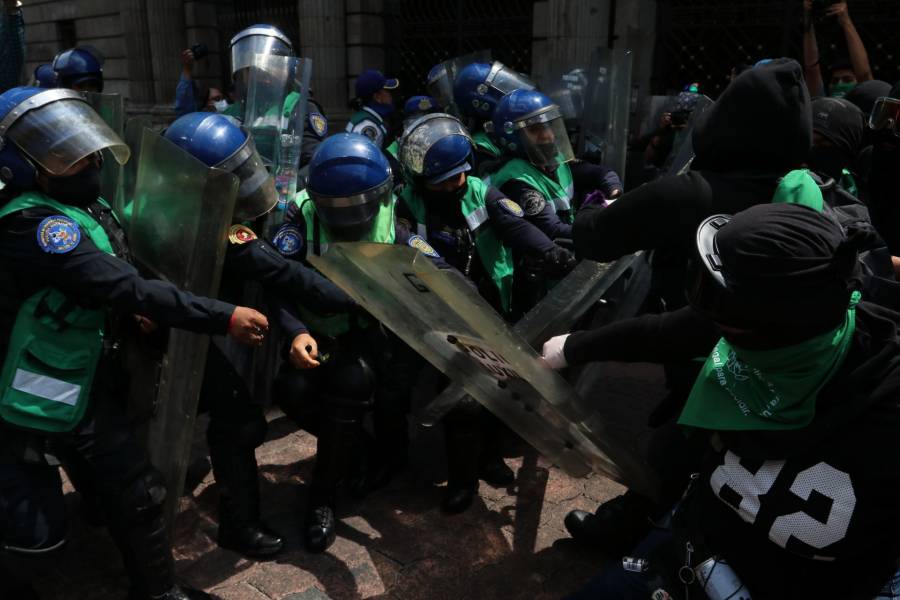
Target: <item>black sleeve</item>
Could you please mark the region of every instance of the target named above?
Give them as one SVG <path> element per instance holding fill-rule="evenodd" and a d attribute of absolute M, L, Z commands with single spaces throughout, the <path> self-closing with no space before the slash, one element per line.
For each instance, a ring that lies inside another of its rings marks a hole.
<path fill-rule="evenodd" d="M 269 309 L 275 323 L 285 335 L 289 343 L 298 335 L 309 331 L 302 319 L 293 300 L 271 290 L 267 290 L 266 298 Z"/>
<path fill-rule="evenodd" d="M 525 253 L 532 256 L 541 257 L 556 246 L 548 236 L 545 231 L 525 217 L 514 214 L 502 205 L 500 201 L 508 197 L 495 188 L 491 187 L 486 198 L 486 206 L 488 214 L 495 231 L 502 242 L 513 251 Z"/>
<path fill-rule="evenodd" d="M 515 240 L 503 240 L 509 247 L 515 250 L 517 246 L 533 249 L 542 255 L 554 247 L 552 240 L 560 238 L 572 239 L 572 226 L 561 222 L 552 203 L 546 200 L 540 192 L 518 180 L 511 180 L 503 185 L 499 191 L 492 187 L 488 195 L 488 212 L 493 222 L 496 213 L 499 219 L 505 212 L 501 227 L 509 227 L 511 231 L 507 235 Z M 525 218 L 515 217 L 499 205 L 499 199 L 508 198 L 519 204 L 525 214 Z"/>
<path fill-rule="evenodd" d="M 134 267 L 122 260 L 100 250 L 90 239 L 83 235 L 77 246 L 69 252 L 58 254 L 44 252 L 37 244 L 37 227 L 43 219 L 51 213 L 37 209 L 23 211 L 6 219 L 0 237 L 0 254 L 23 279 L 54 286 L 74 298 L 108 305 L 118 312 L 143 315 L 162 325 L 176 327 L 199 333 L 218 334 L 225 333 L 235 307 L 230 304 L 185 292 L 168 282 L 143 279 Z"/>
<path fill-rule="evenodd" d="M 229 244 L 226 255 L 225 268 L 231 275 L 239 279 L 252 280 L 260 283 L 266 288 L 286 298 L 300 303 L 314 311 L 328 314 L 347 311 L 355 307 L 356 303 L 338 287 L 314 270 L 299 262 L 286 259 L 270 244 L 260 238 L 244 244 Z"/>
<path fill-rule="evenodd" d="M 570 164 L 576 194 L 586 194 L 600 189 L 607 198 L 612 197 L 615 190 L 623 191 L 623 187 L 618 174 L 610 168 L 585 161 L 575 161 Z"/>
<path fill-rule="evenodd" d="M 604 208 L 586 207 L 577 214 L 573 229 L 576 252 L 583 258 L 599 261 L 609 261 L 639 250 L 656 248 L 673 244 L 681 244 L 693 236 L 700 221 L 710 213 L 712 201 L 709 184 L 697 173 L 690 173 L 674 177 L 666 177 L 639 187 L 627 193 L 614 203 Z"/>
<path fill-rule="evenodd" d="M 641 362 L 654 362 L 658 363 L 673 362 L 707 356 L 715 345 L 720 336 L 712 322 L 688 306 L 677 311 L 655 315 L 648 315 L 620 321 L 592 330 L 572 333 L 566 341 L 564 351 L 567 362 L 573 365 L 596 361 Z"/>

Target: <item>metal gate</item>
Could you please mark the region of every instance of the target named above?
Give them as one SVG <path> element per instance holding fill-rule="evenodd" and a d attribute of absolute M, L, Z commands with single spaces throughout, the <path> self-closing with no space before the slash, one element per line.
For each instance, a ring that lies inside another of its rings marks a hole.
<path fill-rule="evenodd" d="M 462 0 L 439 2 L 423 2 L 419 0 L 387 0 L 385 19 L 388 46 L 387 70 L 400 79 L 407 95 L 424 92 L 427 73 L 431 67 L 446 59 L 484 49 L 491 49 L 493 58 L 518 71 L 528 73 L 531 69 L 533 0 L 506 0 L 502 2 L 490 2 L 483 0 Z"/>

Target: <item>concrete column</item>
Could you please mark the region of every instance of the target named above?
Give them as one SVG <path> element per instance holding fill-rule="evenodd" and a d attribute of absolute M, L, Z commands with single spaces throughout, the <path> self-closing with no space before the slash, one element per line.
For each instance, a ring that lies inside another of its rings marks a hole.
<path fill-rule="evenodd" d="M 345 6 L 346 14 L 347 73 L 348 77 L 347 86 L 347 95 L 352 98 L 355 94 L 355 81 L 358 74 L 367 69 L 378 69 L 384 71 L 386 65 L 385 44 L 384 2 L 380 0 L 346 0 Z"/>
<path fill-rule="evenodd" d="M 153 84 L 153 72 L 151 58 L 150 36 L 147 23 L 146 0 L 120 0 L 121 19 L 122 23 L 127 67 L 128 71 L 128 97 L 132 103 L 140 105 L 151 105 L 155 103 L 155 92 Z"/>
<path fill-rule="evenodd" d="M 145 0 L 147 28 L 150 33 L 150 57 L 152 66 L 154 95 L 157 105 L 174 105 L 175 89 L 180 73 L 180 54 L 186 46 L 184 0 Z"/>
<path fill-rule="evenodd" d="M 316 99 L 323 107 L 332 123 L 331 131 L 337 131 L 335 126 L 348 117 L 346 31 L 345 2 L 341 0 L 298 0 L 300 26 L 299 55 L 313 59 L 312 88 Z"/>
<path fill-rule="evenodd" d="M 533 24 L 532 73 L 539 78 L 554 60 L 564 60 L 573 64 L 588 64 L 592 50 L 599 46 L 606 46 L 608 38 L 610 0 L 541 0 L 534 3 Z"/>

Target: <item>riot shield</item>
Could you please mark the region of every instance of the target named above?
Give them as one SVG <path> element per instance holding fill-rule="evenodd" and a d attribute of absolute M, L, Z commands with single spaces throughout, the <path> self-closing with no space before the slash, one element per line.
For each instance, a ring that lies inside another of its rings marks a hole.
<path fill-rule="evenodd" d="M 555 463 L 572 476 L 584 476 L 593 470 L 633 488 L 653 494 L 657 486 L 650 472 L 635 456 L 608 443 L 602 422 L 583 412 L 572 388 L 560 375 L 544 366 L 528 342 L 514 332 L 457 272 L 437 269 L 425 255 L 405 246 L 356 243 L 332 245 L 323 257 L 310 257 L 312 264 L 338 285 L 415 350 Z"/>
<path fill-rule="evenodd" d="M 124 166 L 122 170 L 122 177 L 121 195 L 117 197 L 113 207 L 120 221 L 125 224 L 130 224 L 132 213 L 131 209 L 135 188 L 144 130 L 152 129 L 152 120 L 146 116 L 138 116 L 128 120 L 125 125 L 124 141 L 131 150 L 131 158 Z"/>
<path fill-rule="evenodd" d="M 492 64 L 491 50 L 479 50 L 474 52 L 443 61 L 437 77 L 429 81 L 427 87 L 428 92 L 444 108 L 446 112 L 458 116 L 460 112 L 456 109 L 453 95 L 453 88 L 456 78 L 460 71 L 470 64 L 475 63 Z"/>
<path fill-rule="evenodd" d="M 627 150 L 629 106 L 631 94 L 631 79 L 633 56 L 632 51 L 597 48 L 592 54 L 587 74 L 587 88 L 584 103 L 583 131 L 575 147 L 578 156 L 592 155 L 600 157 L 603 163 L 612 168 L 624 179 Z"/>
<path fill-rule="evenodd" d="M 269 240 L 284 221 L 284 211 L 296 194 L 303 139 L 306 123 L 312 62 L 309 58 L 297 58 L 293 74 L 284 106 L 284 122 L 280 137 L 279 151 L 275 172 L 275 183 L 278 194 L 278 204 L 266 217 L 265 234 Z"/>
<path fill-rule="evenodd" d="M 124 98 L 119 94 L 106 94 L 90 92 L 82 92 L 85 99 L 97 113 L 115 133 L 124 139 L 125 127 L 125 119 Z M 123 202 L 122 176 L 123 168 L 111 155 L 108 150 L 103 150 L 103 167 L 101 171 L 101 196 L 113 207 Z"/>
<path fill-rule="evenodd" d="M 672 150 L 664 163 L 663 168 L 667 175 L 678 175 L 688 170 L 694 157 L 692 138 L 693 131 L 699 117 L 712 106 L 713 102 L 709 97 L 701 94 L 685 126 L 677 132 Z"/>
<path fill-rule="evenodd" d="M 580 136 L 588 88 L 589 76 L 589 65 L 574 65 L 568 61 L 552 59 L 548 62 L 545 72 L 538 78 L 538 88 L 558 105 L 565 120 L 573 147 L 577 147 Z"/>
<path fill-rule="evenodd" d="M 285 102 L 291 92 L 299 58 L 269 55 L 256 55 L 253 65 L 241 70 L 238 75 L 244 99 L 243 126 L 249 130 L 254 139 L 255 145 L 267 167 L 273 168 L 278 162 L 282 130 L 284 129 L 284 116 Z"/>
<path fill-rule="evenodd" d="M 238 178 L 227 172 L 210 168 L 171 142 L 148 129 L 144 129 L 132 207 L 130 245 L 136 261 L 142 270 L 195 294 L 213 296 L 217 294 L 231 220 L 239 183 Z M 167 510 L 172 515 L 183 488 L 210 336 L 171 329 L 159 344 L 157 354 L 132 349 L 131 394 L 139 413 L 152 415 L 147 432 L 149 453 L 154 464 L 164 474 L 168 488 Z"/>

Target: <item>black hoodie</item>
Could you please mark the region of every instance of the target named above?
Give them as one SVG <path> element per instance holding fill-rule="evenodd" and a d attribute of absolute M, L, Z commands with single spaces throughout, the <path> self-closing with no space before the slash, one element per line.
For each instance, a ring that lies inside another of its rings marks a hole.
<path fill-rule="evenodd" d="M 716 103 L 701 116 L 692 135 L 696 156 L 690 173 L 660 179 L 631 191 L 607 208 L 582 210 L 577 215 L 573 231 L 576 250 L 584 258 L 607 261 L 641 249 L 661 249 L 657 254 L 666 258 L 665 267 L 656 262 L 655 270 L 663 269 L 671 274 L 672 286 L 680 288 L 673 296 L 679 295 L 683 268 L 697 228 L 704 218 L 717 213 L 733 214 L 755 204 L 771 202 L 779 177 L 803 163 L 811 146 L 812 132 L 810 101 L 799 64 L 790 59 L 780 59 L 747 71 L 738 76 Z"/>

